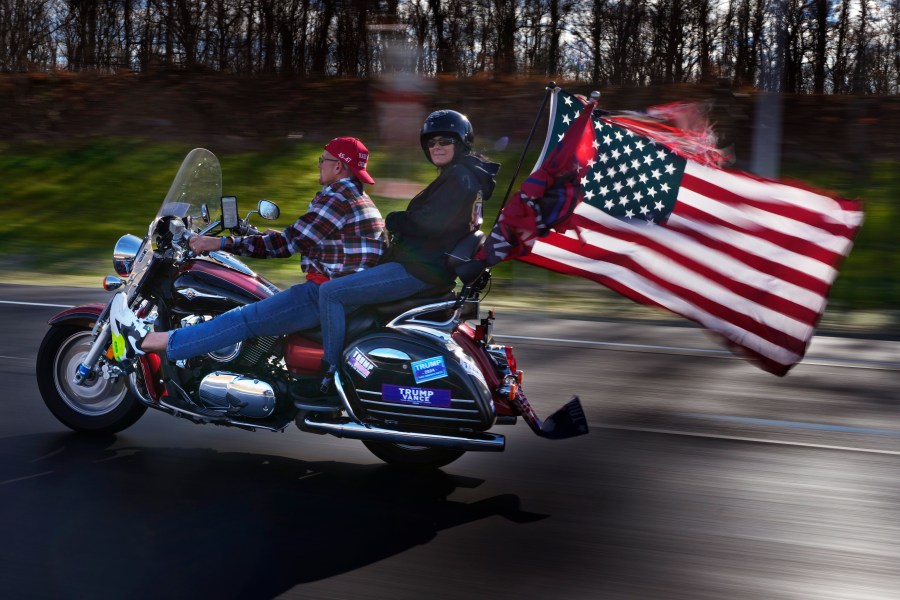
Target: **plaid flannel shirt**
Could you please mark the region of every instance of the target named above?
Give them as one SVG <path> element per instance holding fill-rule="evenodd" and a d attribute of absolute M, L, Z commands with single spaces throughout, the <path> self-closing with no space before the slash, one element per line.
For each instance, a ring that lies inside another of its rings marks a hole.
<path fill-rule="evenodd" d="M 387 234 L 382 216 L 355 178 L 345 178 L 323 188 L 312 200 L 307 213 L 283 231 L 251 236 L 227 236 L 223 249 L 234 254 L 256 258 L 286 258 L 301 253 L 301 269 L 307 274 L 335 278 L 375 266 L 385 251 Z"/>

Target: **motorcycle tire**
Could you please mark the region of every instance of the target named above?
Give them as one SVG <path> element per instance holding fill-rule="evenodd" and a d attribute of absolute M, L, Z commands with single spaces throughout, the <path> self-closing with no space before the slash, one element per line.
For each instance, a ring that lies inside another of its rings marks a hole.
<path fill-rule="evenodd" d="M 91 329 L 80 326 L 62 325 L 52 327 L 45 336 L 39 349 L 36 366 L 38 385 L 43 401 L 54 416 L 64 425 L 77 432 L 89 434 L 113 434 L 132 426 L 148 408 L 134 396 L 123 378 L 113 381 L 98 377 L 82 386 L 73 383 L 73 376 L 90 347 L 91 339 Z"/>
<path fill-rule="evenodd" d="M 436 469 L 447 465 L 461 457 L 466 451 L 444 448 L 437 448 L 409 445 L 380 441 L 362 441 L 367 449 L 384 462 L 394 466 L 412 469 Z"/>

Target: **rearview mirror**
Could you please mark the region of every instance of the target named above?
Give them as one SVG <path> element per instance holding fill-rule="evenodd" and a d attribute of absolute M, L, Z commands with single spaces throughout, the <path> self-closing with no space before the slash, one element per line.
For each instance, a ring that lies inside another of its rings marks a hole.
<path fill-rule="evenodd" d="M 270 220 L 276 220 L 280 215 L 280 209 L 276 204 L 268 200 L 260 200 L 258 204 L 258 212 L 263 219 Z"/>
<path fill-rule="evenodd" d="M 238 213 L 237 202 L 237 198 L 234 196 L 221 196 L 222 220 L 222 227 L 226 229 L 231 229 L 237 227 L 240 221 Z"/>

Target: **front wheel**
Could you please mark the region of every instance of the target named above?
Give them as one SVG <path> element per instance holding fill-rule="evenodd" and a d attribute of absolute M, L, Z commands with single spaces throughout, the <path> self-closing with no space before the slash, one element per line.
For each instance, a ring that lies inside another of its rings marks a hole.
<path fill-rule="evenodd" d="M 73 382 L 76 371 L 91 347 L 91 330 L 85 327 L 66 325 L 52 327 L 45 336 L 38 353 L 36 368 L 39 389 L 45 403 L 54 416 L 62 423 L 74 431 L 93 434 L 112 434 L 123 430 L 135 423 L 146 412 L 146 407 L 129 390 L 123 377 L 113 380 L 96 376 L 82 385 Z"/>
<path fill-rule="evenodd" d="M 436 448 L 410 445 L 380 441 L 363 441 L 364 445 L 377 457 L 387 463 L 395 466 L 418 469 L 436 469 L 447 465 L 461 457 L 466 451 L 444 448 Z"/>

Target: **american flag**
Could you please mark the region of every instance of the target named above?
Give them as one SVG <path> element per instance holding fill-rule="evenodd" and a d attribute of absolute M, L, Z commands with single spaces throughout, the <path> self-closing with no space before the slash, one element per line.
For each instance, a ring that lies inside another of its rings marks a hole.
<path fill-rule="evenodd" d="M 592 279 L 640 303 L 660 307 L 687 318 L 723 336 L 733 351 L 753 359 L 766 370 L 781 376 L 802 359 L 826 304 L 827 294 L 863 220 L 861 203 L 692 160 L 690 152 L 636 132 L 628 120 L 603 115 L 594 118 L 596 152 L 581 182 L 585 199 L 575 210 L 564 233 L 553 232 L 537 240 L 524 261 L 556 271 Z M 551 103 L 550 125 L 539 165 L 583 107 L 583 100 L 556 88 Z"/>

